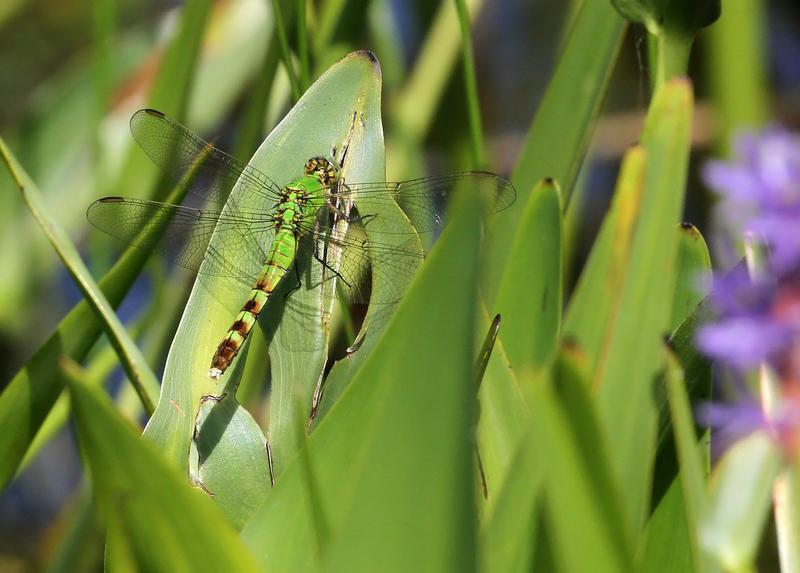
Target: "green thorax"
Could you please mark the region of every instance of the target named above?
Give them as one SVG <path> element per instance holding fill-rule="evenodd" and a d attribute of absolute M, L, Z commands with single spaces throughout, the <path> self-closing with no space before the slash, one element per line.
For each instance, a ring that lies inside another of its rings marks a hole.
<path fill-rule="evenodd" d="M 296 179 L 284 187 L 282 198 L 276 209 L 276 214 L 280 225 L 291 227 L 298 224 L 302 224 L 307 227 L 313 223 L 317 213 L 324 205 L 328 187 L 324 186 L 316 175 L 305 175 Z"/>

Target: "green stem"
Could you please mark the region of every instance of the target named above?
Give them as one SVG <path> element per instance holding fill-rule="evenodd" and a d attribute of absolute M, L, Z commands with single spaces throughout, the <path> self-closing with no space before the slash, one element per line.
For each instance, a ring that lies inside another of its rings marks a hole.
<path fill-rule="evenodd" d="M 297 0 L 297 17 L 296 21 L 297 31 L 297 35 L 298 55 L 300 71 L 300 86 L 303 91 L 310 85 L 310 69 L 307 24 L 306 0 Z"/>
<path fill-rule="evenodd" d="M 471 138 L 473 161 L 477 169 L 484 168 L 486 164 L 479 99 L 478 93 L 471 33 L 471 24 L 467 8 L 464 0 L 455 0 L 460 25 L 462 40 L 462 64 L 464 71 L 464 79 L 469 111 L 469 123 Z"/>
<path fill-rule="evenodd" d="M 284 66 L 288 74 L 294 101 L 300 100 L 301 92 L 300 84 L 294 68 L 285 25 L 279 0 L 272 0 L 273 13 L 275 29 L 278 36 L 281 49 L 281 54 Z"/>
<path fill-rule="evenodd" d="M 662 30 L 657 39 L 657 65 L 655 83 L 656 89 L 672 78 L 684 76 L 688 73 L 688 64 L 694 37 L 671 32 L 667 30 Z"/>
<path fill-rule="evenodd" d="M 318 13 L 318 17 L 311 40 L 313 43 L 314 54 L 318 57 L 329 44 L 337 26 L 340 20 L 346 4 L 346 0 L 328 0 L 322 4 Z"/>

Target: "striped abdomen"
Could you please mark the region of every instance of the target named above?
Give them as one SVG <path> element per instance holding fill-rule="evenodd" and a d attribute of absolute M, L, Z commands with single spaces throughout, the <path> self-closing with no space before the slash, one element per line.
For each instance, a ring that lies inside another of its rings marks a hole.
<path fill-rule="evenodd" d="M 264 306 L 280 281 L 286 275 L 287 270 L 294 261 L 296 250 L 296 237 L 290 229 L 283 228 L 277 231 L 257 284 L 251 291 L 247 300 L 215 352 L 209 371 L 209 375 L 216 379 L 227 369 L 244 343 Z"/>

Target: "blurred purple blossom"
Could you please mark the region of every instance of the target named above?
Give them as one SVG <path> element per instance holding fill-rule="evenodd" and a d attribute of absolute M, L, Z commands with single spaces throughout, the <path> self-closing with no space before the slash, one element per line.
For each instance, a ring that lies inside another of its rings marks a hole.
<path fill-rule="evenodd" d="M 787 349 L 800 334 L 800 322 L 793 316 L 776 316 L 776 300 L 780 292 L 780 285 L 769 276 L 757 283 L 753 282 L 744 266 L 740 264 L 727 274 L 715 278 L 712 284 L 710 302 L 719 317 L 715 323 L 703 326 L 697 332 L 697 346 L 708 355 L 738 369 L 745 369 L 758 366 L 762 362 L 779 358 L 782 352 Z"/>
<path fill-rule="evenodd" d="M 719 215 L 727 225 L 740 234 L 753 233 L 771 248 L 770 261 L 775 271 L 782 272 L 790 270 L 800 262 L 800 181 L 800 137 L 780 128 L 771 128 L 758 135 L 752 134 L 740 136 L 735 145 L 735 162 L 714 161 L 707 164 L 703 172 L 703 180 L 722 198 L 719 208 Z"/>
<path fill-rule="evenodd" d="M 732 404 L 706 404 L 697 413 L 702 422 L 716 428 L 722 441 L 728 442 L 758 429 L 768 431 L 773 438 L 792 450 L 800 430 L 800 137 L 779 128 L 771 128 L 761 133 L 742 136 L 736 141 L 734 161 L 729 162 L 711 161 L 703 171 L 704 181 L 721 197 L 717 209 L 718 221 L 736 238 L 750 236 L 765 248 L 765 267 L 753 279 L 743 263 L 729 272 L 713 278 L 710 301 L 718 316 L 716 321 L 699 329 L 696 340 L 699 349 L 725 366 L 733 368 L 736 378 L 765 364 L 778 376 L 780 387 L 780 400 L 767 417 L 758 403 L 751 395 Z"/>

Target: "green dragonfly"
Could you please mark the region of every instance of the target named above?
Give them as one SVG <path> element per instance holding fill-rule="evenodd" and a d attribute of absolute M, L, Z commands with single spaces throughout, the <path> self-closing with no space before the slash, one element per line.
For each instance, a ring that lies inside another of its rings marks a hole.
<path fill-rule="evenodd" d="M 357 303 L 395 303 L 402 293 L 372 291 L 370 273 L 382 272 L 390 284 L 393 269 L 399 272 L 418 267 L 421 256 L 419 249 L 377 243 L 368 239 L 369 223 L 380 215 L 359 211 L 359 200 L 372 206 L 391 203 L 401 207 L 418 232 L 438 231 L 444 223 L 443 211 L 452 193 L 467 187 L 488 194 L 492 211 L 504 210 L 517 196 L 510 181 L 489 172 L 468 172 L 396 182 L 352 183 L 344 180 L 340 172 L 345 153 L 339 158 L 305 157 L 302 174 L 281 186 L 257 169 L 224 153 L 160 112 L 146 108 L 133 114 L 130 127 L 136 141 L 148 156 L 177 182 L 190 181 L 188 195 L 203 203 L 202 208 L 115 196 L 101 198 L 90 205 L 86 216 L 95 227 L 124 242 L 162 252 L 179 265 L 201 273 L 238 278 L 253 287 L 212 357 L 208 375 L 217 380 L 234 360 L 273 292 L 294 267 L 299 286 L 298 254 L 308 248 L 322 267 L 338 280 L 330 296 Z M 170 221 L 156 244 L 145 231 L 149 226 L 166 219 Z M 331 252 L 339 253 L 336 261 L 329 257 Z M 246 196 L 248 207 L 239 198 Z M 208 246 L 213 233 L 215 241 Z"/>

